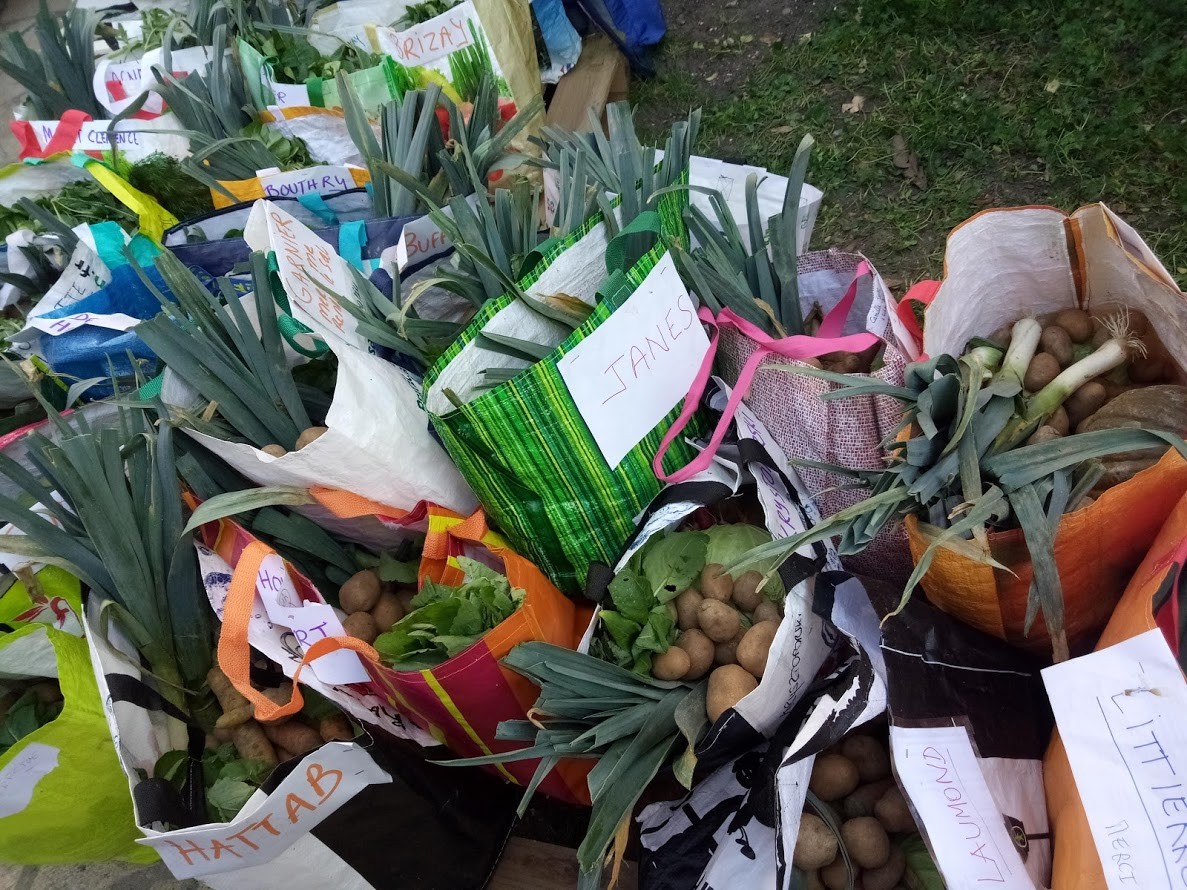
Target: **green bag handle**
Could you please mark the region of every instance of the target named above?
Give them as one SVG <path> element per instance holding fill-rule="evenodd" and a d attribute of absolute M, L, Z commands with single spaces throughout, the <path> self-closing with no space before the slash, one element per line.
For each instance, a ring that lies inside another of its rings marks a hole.
<path fill-rule="evenodd" d="M 306 347 L 297 339 L 298 335 L 313 334 L 313 330 L 295 319 L 291 314 L 291 305 L 279 277 L 278 266 L 275 253 L 271 252 L 268 256 L 269 275 L 273 297 L 281 311 L 277 318 L 278 330 L 293 350 L 308 358 L 317 358 L 328 350 L 328 345 L 320 339 L 314 340 L 314 347 Z"/>
<path fill-rule="evenodd" d="M 661 216 L 655 211 L 646 211 L 640 214 L 611 239 L 606 249 L 606 270 L 611 273 L 620 272 L 625 273 L 662 240 L 661 225 Z"/>

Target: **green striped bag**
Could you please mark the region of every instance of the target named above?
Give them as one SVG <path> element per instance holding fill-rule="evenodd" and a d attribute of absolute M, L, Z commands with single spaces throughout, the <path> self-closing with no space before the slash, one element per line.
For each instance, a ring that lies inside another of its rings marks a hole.
<path fill-rule="evenodd" d="M 491 517 L 516 550 L 534 561 L 562 591 L 573 594 L 583 589 L 591 562 L 614 563 L 625 541 L 634 533 L 634 518 L 662 488 L 651 467 L 661 439 L 680 411 L 680 401 L 612 470 L 578 410 L 558 367 L 558 361 L 604 323 L 630 296 L 667 251 L 666 243 L 685 237 L 678 202 L 673 201 L 643 215 L 608 242 L 603 223 L 596 217 L 572 235 L 551 245 L 520 286 L 543 293 L 562 293 L 598 303 L 588 320 L 565 338 L 565 329 L 526 308 L 515 296 L 507 295 L 487 305 L 425 376 L 424 405 L 447 451 Z M 524 362 L 477 347 L 476 338 L 489 324 L 490 330 L 537 342 L 561 343 L 552 353 L 494 389 L 481 390 L 482 367 L 522 367 Z M 694 454 L 683 439 L 668 452 L 665 466 L 679 467 Z M 640 232 L 651 232 L 646 253 L 639 246 Z M 699 432 L 699 418 L 694 418 L 693 433 Z"/>

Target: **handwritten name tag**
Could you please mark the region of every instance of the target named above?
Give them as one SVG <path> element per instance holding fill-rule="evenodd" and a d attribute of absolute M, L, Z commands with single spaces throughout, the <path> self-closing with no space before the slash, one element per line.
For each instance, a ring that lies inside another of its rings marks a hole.
<path fill-rule="evenodd" d="M 1044 669 L 1042 674 L 1110 890 L 1160 890 L 1187 886 L 1187 696 L 1187 683 L 1160 630 L 1154 629 L 1111 647 Z"/>
<path fill-rule="evenodd" d="M 700 368 L 710 343 L 697 317 L 696 303 L 682 284 L 670 255 L 665 255 L 637 289 L 600 327 L 558 361 L 558 367 L 571 395 L 609 466 L 615 469 L 635 445 L 652 430 L 684 398 Z"/>
<path fill-rule="evenodd" d="M 59 749 L 45 744 L 33 742 L 27 745 L 0 770 L 0 819 L 25 811 L 31 802 L 36 785 L 58 766 Z"/>
<path fill-rule="evenodd" d="M 352 743 L 330 743 L 305 757 L 261 804 L 248 803 L 234 822 L 166 833 L 137 841 L 155 849 L 176 878 L 182 879 L 236 870 L 270 861 L 318 825 L 370 784 L 385 784 L 391 781 L 390 775 L 376 765 L 364 749 Z"/>
<path fill-rule="evenodd" d="M 925 825 L 936 860 L 949 890 L 972 890 L 976 888 L 993 887 L 1005 890 L 1034 890 L 1034 884 L 1028 875 L 1018 852 L 1007 833 L 1005 820 L 986 782 L 965 727 L 908 728 L 892 726 L 890 731 L 895 768 L 904 789 Z"/>
<path fill-rule="evenodd" d="M 299 197 L 311 194 L 328 195 L 354 188 L 355 182 L 350 170 L 343 166 L 320 165 L 301 170 L 264 174 L 259 174 L 260 183 L 267 197 Z"/>

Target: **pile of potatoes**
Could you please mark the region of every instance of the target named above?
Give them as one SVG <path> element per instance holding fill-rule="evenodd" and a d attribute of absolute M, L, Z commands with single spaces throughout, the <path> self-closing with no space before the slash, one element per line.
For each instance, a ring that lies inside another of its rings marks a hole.
<path fill-rule="evenodd" d="M 782 617 L 781 609 L 758 589 L 764 576 L 755 570 L 743 573 L 735 580 L 719 563 L 710 563 L 703 568 L 697 585 L 681 593 L 674 601 L 679 632 L 673 646 L 653 660 L 652 673 L 659 680 L 697 680 L 708 674 L 707 714 L 711 723 L 757 687 L 766 667 L 769 650 Z"/>
<path fill-rule="evenodd" d="M 240 757 L 259 761 L 272 765 L 312 752 L 328 741 L 351 741 L 355 734 L 348 718 L 339 712 L 314 722 L 299 714 L 264 723 L 255 720 L 255 708 L 235 687 L 219 666 L 214 665 L 208 674 L 207 681 L 223 712 L 207 739 L 207 747 L 213 747 L 228 741 L 233 742 Z M 258 689 L 262 694 L 277 705 L 286 705 L 294 695 L 291 681 L 286 680 L 279 687 Z"/>
<path fill-rule="evenodd" d="M 386 632 L 410 610 L 410 602 L 416 593 L 415 588 L 381 581 L 377 572 L 367 568 L 350 577 L 339 589 L 339 606 L 348 614 L 342 625 L 347 634 L 370 644 L 381 634 Z"/>
<path fill-rule="evenodd" d="M 312 426 L 301 432 L 296 441 L 293 451 L 298 451 L 328 432 L 328 428 L 324 426 Z M 260 450 L 274 457 L 281 457 L 291 452 L 282 445 L 275 443 L 263 445 Z"/>
<path fill-rule="evenodd" d="M 885 735 L 853 734 L 815 759 L 808 789 L 831 809 L 840 828 L 840 840 L 823 818 L 810 809 L 803 813 L 793 857 L 793 865 L 805 873 L 807 890 L 841 890 L 846 887 L 847 869 L 840 851 L 842 842 L 852 862 L 855 873 L 854 886 L 860 890 L 897 890 L 905 887 L 906 859 L 895 837 L 917 833 L 916 824 L 905 799 L 892 776 L 889 750 Z"/>

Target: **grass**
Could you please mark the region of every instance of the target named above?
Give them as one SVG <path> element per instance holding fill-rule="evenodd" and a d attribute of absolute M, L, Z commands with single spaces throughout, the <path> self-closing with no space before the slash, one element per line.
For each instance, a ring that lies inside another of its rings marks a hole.
<path fill-rule="evenodd" d="M 1088 4 L 1063 0 L 997 0 L 991 3 L 950 0 L 869 0 L 834 11 L 807 39 L 762 50 L 762 44 L 730 37 L 697 45 L 678 37 L 666 44 L 659 59 L 660 77 L 635 83 L 634 99 L 652 136 L 692 105 L 704 105 L 700 152 L 762 165 L 785 174 L 801 135 L 810 131 L 818 141 L 808 179 L 826 192 L 812 245 L 856 247 L 866 253 L 886 276 L 910 281 L 940 274 L 945 233 L 984 207 L 1047 203 L 1068 210 L 1101 200 L 1133 224 L 1180 282 L 1187 281 L 1187 42 L 1183 23 L 1187 6 L 1182 0 L 1120 0 Z M 760 56 L 739 94 L 718 97 L 696 66 L 738 65 Z M 927 178 L 925 189 L 911 183 L 894 161 L 892 139 L 901 134 Z M 864 109 L 854 114 L 840 109 L 856 95 L 865 96 Z"/>

